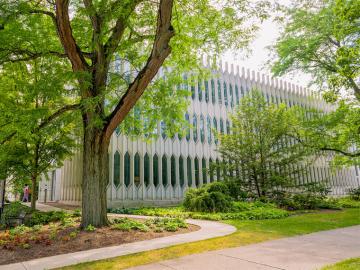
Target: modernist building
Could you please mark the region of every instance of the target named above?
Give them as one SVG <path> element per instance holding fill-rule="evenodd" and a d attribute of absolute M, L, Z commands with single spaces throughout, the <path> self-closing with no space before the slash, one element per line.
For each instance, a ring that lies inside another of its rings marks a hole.
<path fill-rule="evenodd" d="M 162 123 L 158 124 L 159 138 L 149 143 L 140 139 L 135 141 L 121 134 L 117 130 L 113 135 L 109 149 L 110 157 L 110 181 L 107 192 L 109 206 L 167 204 L 178 203 L 183 197 L 184 193 L 188 187 L 196 187 L 208 182 L 220 180 L 220 176 L 216 173 L 209 175 L 207 171 L 211 163 L 219 161 L 219 155 L 216 150 L 218 142 L 214 136 L 214 131 L 231 133 L 231 124 L 228 116 L 239 103 L 240 99 L 252 88 L 256 88 L 262 91 L 267 100 L 276 103 L 285 103 L 289 106 L 298 105 L 309 108 L 314 108 L 327 112 L 334 109 L 319 96 L 309 90 L 287 82 L 237 67 L 220 64 L 218 70 L 214 70 L 212 78 L 198 81 L 195 86 L 188 86 L 191 101 L 185 116 L 187 121 L 194 127 L 183 137 L 167 138 L 162 129 Z M 62 168 L 51 173 L 49 181 L 42 181 L 40 187 L 40 200 L 44 200 L 45 188 L 47 191 L 47 200 L 55 200 L 70 204 L 79 204 L 81 200 L 81 175 L 82 171 L 81 154 L 76 154 L 71 160 L 67 160 Z M 307 177 L 302 177 L 299 181 L 307 182 L 329 180 L 334 194 L 339 195 L 344 194 L 348 188 L 359 186 L 359 172 L 355 167 L 332 171 L 328 165 L 328 158 L 322 157 L 310 168 Z"/>

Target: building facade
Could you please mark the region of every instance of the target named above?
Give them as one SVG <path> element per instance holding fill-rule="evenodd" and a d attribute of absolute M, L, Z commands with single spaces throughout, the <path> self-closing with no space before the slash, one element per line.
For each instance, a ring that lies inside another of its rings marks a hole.
<path fill-rule="evenodd" d="M 107 193 L 109 207 L 150 205 L 167 205 L 179 203 L 188 187 L 198 187 L 206 183 L 221 180 L 217 173 L 209 175 L 208 170 L 212 162 L 218 162 L 220 157 L 216 150 L 219 143 L 214 135 L 214 131 L 225 133 L 231 132 L 231 125 L 229 115 L 239 103 L 242 97 L 254 88 L 260 90 L 268 101 L 275 103 L 285 103 L 289 106 L 298 105 L 309 108 L 314 108 L 326 112 L 332 111 L 333 107 L 325 102 L 320 96 L 308 90 L 290 83 L 231 65 L 220 63 L 218 70 L 213 70 L 211 78 L 204 80 L 200 80 L 193 86 L 188 85 L 187 89 L 191 91 L 190 102 L 185 118 L 193 128 L 188 130 L 185 137 L 175 136 L 169 139 L 163 130 L 163 123 L 158 124 L 158 138 L 149 143 L 142 140 L 134 140 L 121 134 L 117 130 L 113 135 L 109 149 L 110 163 L 109 161 L 110 178 Z M 65 161 L 63 167 L 49 174 L 48 181 L 42 181 L 40 185 L 40 200 L 44 200 L 46 192 L 47 199 L 75 205 L 81 202 L 81 188 L 82 160 L 81 153 L 77 153 L 72 159 Z M 307 176 L 298 180 L 304 182 L 322 181 L 326 180 L 331 184 L 333 195 L 343 195 L 349 188 L 360 186 L 359 170 L 354 167 L 333 171 L 328 165 L 329 157 L 321 157 L 310 167 Z"/>

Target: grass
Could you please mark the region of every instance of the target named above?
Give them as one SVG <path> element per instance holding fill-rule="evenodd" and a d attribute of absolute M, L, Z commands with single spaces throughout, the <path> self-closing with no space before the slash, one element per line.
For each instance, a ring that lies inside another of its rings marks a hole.
<path fill-rule="evenodd" d="M 335 264 L 333 265 L 327 266 L 321 269 L 324 270 L 356 270 L 360 269 L 360 258 L 352 258 L 354 259 L 349 259 Z"/>
<path fill-rule="evenodd" d="M 225 222 L 238 228 L 237 232 L 227 236 L 202 241 L 186 244 L 178 245 L 166 248 L 123 256 L 105 260 L 80 264 L 66 267 L 61 269 L 67 270 L 72 269 L 80 270 L 91 269 L 97 270 L 110 269 L 114 269 L 118 270 L 140 265 L 157 262 L 163 260 L 172 259 L 191 254 L 213 250 L 239 246 L 250 244 L 286 237 L 350 226 L 360 224 L 360 216 L 359 209 L 348 209 L 341 211 L 330 211 L 304 214 L 276 220 L 251 220 L 245 221 L 229 220 Z"/>

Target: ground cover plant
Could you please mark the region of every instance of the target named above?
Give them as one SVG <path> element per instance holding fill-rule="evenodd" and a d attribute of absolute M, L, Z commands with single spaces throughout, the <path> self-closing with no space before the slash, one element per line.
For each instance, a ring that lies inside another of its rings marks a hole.
<path fill-rule="evenodd" d="M 94 270 L 111 269 L 126 269 L 134 266 L 157 262 L 163 260 L 173 259 L 179 257 L 202 252 L 240 246 L 281 238 L 305 234 L 319 231 L 339 228 L 356 225 L 360 225 L 360 220 L 359 209 L 345 209 L 341 211 L 315 212 L 290 216 L 282 219 L 252 220 L 227 220 L 225 222 L 236 227 L 237 231 L 231 235 L 192 243 L 184 244 L 156 250 L 138 253 L 100 261 L 85 263 L 67 267 L 60 268 L 66 270 L 85 270 L 90 269 Z"/>
<path fill-rule="evenodd" d="M 111 225 L 107 227 L 99 228 L 89 225 L 82 230 L 80 228 L 81 215 L 79 211 L 75 211 L 71 213 L 59 212 L 41 212 L 37 211 L 30 214 L 29 218 L 25 223 L 21 225 L 0 230 L 0 265 L 60 254 L 126 243 L 151 239 L 169 235 L 193 231 L 199 228 L 194 225 L 187 225 L 183 219 L 163 218 L 153 218 L 146 220 L 141 219 L 119 218 L 110 219 Z M 19 209 L 26 210 L 21 204 L 16 204 L 10 208 L 12 213 Z"/>

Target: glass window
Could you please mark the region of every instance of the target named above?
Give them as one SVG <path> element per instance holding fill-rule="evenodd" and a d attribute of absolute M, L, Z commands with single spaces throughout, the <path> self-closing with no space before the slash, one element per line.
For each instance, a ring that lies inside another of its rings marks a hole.
<path fill-rule="evenodd" d="M 226 130 L 227 134 L 230 134 L 230 124 L 228 120 L 226 120 Z"/>
<path fill-rule="evenodd" d="M 211 120 L 210 116 L 207 116 L 207 139 L 209 144 L 211 144 L 212 139 L 211 128 Z"/>
<path fill-rule="evenodd" d="M 185 180 L 184 175 L 184 161 L 182 156 L 180 156 L 179 159 L 179 174 L 180 186 L 183 186 L 185 181 L 183 180 Z"/>
<path fill-rule="evenodd" d="M 153 182 L 155 186 L 158 186 L 159 182 L 159 168 L 158 157 L 156 153 L 153 157 Z"/>
<path fill-rule="evenodd" d="M 119 186 L 120 182 L 120 155 L 118 151 L 116 151 L 114 155 L 114 165 L 113 180 L 114 184 L 116 187 Z"/>
<path fill-rule="evenodd" d="M 188 123 L 188 126 L 186 130 L 186 140 L 189 141 L 190 139 L 190 122 L 189 115 L 187 112 L 185 115 L 186 122 Z"/>
<path fill-rule="evenodd" d="M 234 105 L 234 97 L 232 84 L 229 85 L 230 95 L 230 106 L 233 107 Z"/>
<path fill-rule="evenodd" d="M 195 87 L 193 79 L 192 78 L 191 84 L 191 88 L 190 86 L 191 90 L 191 96 L 194 101 L 195 97 Z"/>
<path fill-rule="evenodd" d="M 163 155 L 162 160 L 162 183 L 164 187 L 166 187 L 168 183 L 168 172 L 167 163 L 167 159 L 166 155 Z"/>
<path fill-rule="evenodd" d="M 224 90 L 223 88 L 224 94 L 224 103 L 227 108 L 228 104 L 228 100 L 227 91 L 227 86 L 225 81 L 223 84 L 223 86 Z"/>
<path fill-rule="evenodd" d="M 237 106 L 239 103 L 239 98 L 240 100 L 239 95 L 239 90 L 237 85 L 235 85 L 235 89 L 236 101 Z"/>
<path fill-rule="evenodd" d="M 212 103 L 215 104 L 216 98 L 215 87 L 215 83 L 213 79 L 211 79 L 211 91 L 212 99 Z"/>
<path fill-rule="evenodd" d="M 217 81 L 218 91 L 218 103 L 221 104 L 222 104 L 222 97 L 221 88 L 221 84 L 220 80 Z"/>
<path fill-rule="evenodd" d="M 216 159 L 216 167 L 217 181 L 220 181 L 221 179 L 220 164 L 219 159 Z"/>
<path fill-rule="evenodd" d="M 209 161 L 209 165 L 210 177 L 210 181 L 211 183 L 214 182 L 214 167 L 212 159 L 210 157 Z"/>
<path fill-rule="evenodd" d="M 202 114 L 200 117 L 200 138 L 202 143 L 204 143 L 205 137 L 205 127 L 204 118 Z"/>
<path fill-rule="evenodd" d="M 206 162 L 205 158 L 202 158 L 202 167 L 203 183 L 206 184 L 208 182 L 207 177 L 207 173 Z"/>
<path fill-rule="evenodd" d="M 150 162 L 148 154 L 146 153 L 144 157 L 144 182 L 146 186 L 148 186 L 150 182 Z"/>
<path fill-rule="evenodd" d="M 164 140 L 166 137 L 166 125 L 164 121 L 161 121 L 160 125 L 161 135 Z"/>
<path fill-rule="evenodd" d="M 217 135 L 217 130 L 218 132 L 217 127 L 217 121 L 215 117 L 213 119 L 213 127 L 215 132 L 214 137 L 215 144 L 219 143 L 218 142 Z"/>
<path fill-rule="evenodd" d="M 196 143 L 198 138 L 197 125 L 197 118 L 195 114 L 193 116 L 193 139 Z"/>
<path fill-rule="evenodd" d="M 119 136 L 121 132 L 120 126 L 117 126 L 115 130 L 116 135 Z"/>
<path fill-rule="evenodd" d="M 138 153 L 136 153 L 134 159 L 134 182 L 137 187 L 140 183 L 140 157 Z"/>
<path fill-rule="evenodd" d="M 171 185 L 174 187 L 176 184 L 176 161 L 174 156 L 172 156 L 171 159 Z"/>
<path fill-rule="evenodd" d="M 240 87 L 241 97 L 244 97 L 244 90 L 242 86 Z"/>
<path fill-rule="evenodd" d="M 223 134 L 224 134 L 224 125 L 223 120 L 224 119 L 220 118 L 220 133 Z"/>
<path fill-rule="evenodd" d="M 198 97 L 199 101 L 202 101 L 202 81 L 200 80 L 198 80 Z"/>
<path fill-rule="evenodd" d="M 192 169 L 191 158 L 189 157 L 187 157 L 187 172 L 188 186 L 191 187 L 192 185 Z"/>
<path fill-rule="evenodd" d="M 195 173 L 195 183 L 198 188 L 200 181 L 199 161 L 198 158 L 196 157 L 194 161 Z"/>
<path fill-rule="evenodd" d="M 124 181 L 127 188 L 130 184 L 130 156 L 128 152 L 126 152 L 124 159 Z"/>
<path fill-rule="evenodd" d="M 209 87 L 207 79 L 205 82 L 204 80 L 205 88 L 205 100 L 207 104 L 209 101 Z"/>
<path fill-rule="evenodd" d="M 187 79 L 188 79 L 186 74 L 184 74 L 183 77 L 182 89 L 184 90 L 188 90 L 188 84 Z"/>

